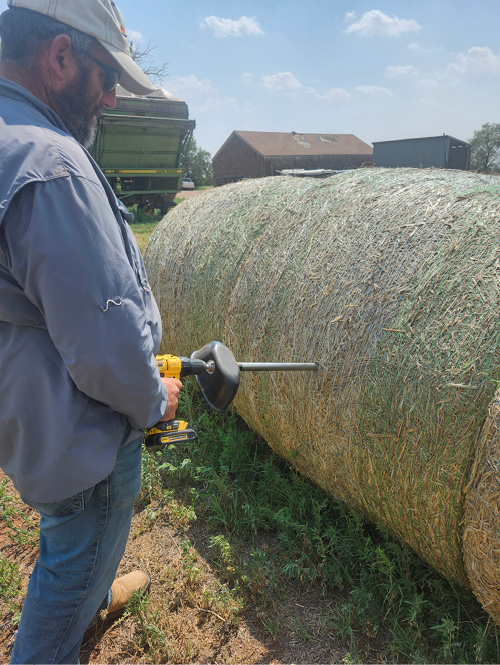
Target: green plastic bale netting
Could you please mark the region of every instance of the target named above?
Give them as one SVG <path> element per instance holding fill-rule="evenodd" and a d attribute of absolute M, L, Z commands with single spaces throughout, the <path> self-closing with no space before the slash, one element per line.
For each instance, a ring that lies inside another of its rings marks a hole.
<path fill-rule="evenodd" d="M 387 528 L 451 580 L 470 585 L 495 621 L 500 622 L 499 452 L 494 395 L 499 384 L 500 178 L 456 171 L 399 169 L 361 169 L 322 180 L 276 177 L 243 182 L 208 191 L 175 208 L 158 226 L 145 253 L 151 284 L 161 310 L 164 329 L 162 352 L 186 355 L 215 339 L 229 346 L 238 361 L 320 361 L 320 373 L 243 373 L 235 404 L 237 411 L 277 452 L 326 491 L 376 523 Z"/>

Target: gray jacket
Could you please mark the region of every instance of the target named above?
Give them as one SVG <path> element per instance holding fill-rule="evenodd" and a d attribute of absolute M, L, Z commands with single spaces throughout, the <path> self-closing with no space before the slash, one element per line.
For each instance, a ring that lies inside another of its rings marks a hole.
<path fill-rule="evenodd" d="M 158 421 L 167 409 L 167 396 L 154 360 L 161 340 L 161 319 L 147 280 L 142 258 L 127 221 L 129 214 L 121 206 L 93 159 L 67 132 L 56 113 L 21 87 L 0 77 L 0 465 L 24 497 L 37 502 L 53 502 L 89 488 L 107 476 L 113 468 L 118 448 Z"/>

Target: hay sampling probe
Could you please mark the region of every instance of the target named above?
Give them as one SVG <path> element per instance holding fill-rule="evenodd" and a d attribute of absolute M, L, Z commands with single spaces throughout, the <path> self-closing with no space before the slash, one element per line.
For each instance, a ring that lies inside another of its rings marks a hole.
<path fill-rule="evenodd" d="M 170 354 L 157 356 L 157 364 L 161 377 L 181 379 L 186 376 L 194 375 L 203 398 L 212 409 L 219 412 L 226 412 L 238 391 L 241 371 L 318 371 L 320 363 L 266 362 L 237 362 L 229 348 L 220 342 L 214 341 L 191 354 L 190 358 L 175 356 Z M 145 442 L 148 447 L 182 442 L 196 438 L 196 433 L 186 420 L 172 420 L 158 423 L 147 431 Z"/>

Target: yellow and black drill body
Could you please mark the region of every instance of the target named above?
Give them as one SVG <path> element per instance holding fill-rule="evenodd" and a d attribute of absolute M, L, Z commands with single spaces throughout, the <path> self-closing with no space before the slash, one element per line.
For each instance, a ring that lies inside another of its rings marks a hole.
<path fill-rule="evenodd" d="M 156 356 L 157 365 L 161 377 L 166 378 L 172 378 L 181 379 L 186 376 L 201 374 L 209 370 L 208 365 L 205 361 L 197 359 L 192 359 L 185 357 L 168 354 Z"/>
<path fill-rule="evenodd" d="M 170 421 L 161 421 L 146 431 L 145 443 L 147 447 L 158 446 L 163 446 L 173 443 L 180 443 L 186 441 L 195 439 L 197 435 L 195 431 L 186 420 L 172 420 Z M 186 376 L 200 374 L 207 371 L 207 363 L 202 360 L 192 359 L 186 357 L 176 356 L 169 354 L 156 356 L 156 361 L 161 377 L 166 378 L 175 378 L 180 380 Z"/>

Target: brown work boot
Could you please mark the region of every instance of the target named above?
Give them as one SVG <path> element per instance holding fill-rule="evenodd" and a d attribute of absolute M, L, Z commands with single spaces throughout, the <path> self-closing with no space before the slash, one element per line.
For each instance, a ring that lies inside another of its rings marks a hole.
<path fill-rule="evenodd" d="M 116 579 L 112 585 L 112 599 L 107 611 L 106 620 L 111 621 L 122 615 L 134 592 L 140 591 L 142 597 L 146 594 L 149 588 L 151 581 L 149 575 L 140 570 L 136 570 Z"/>
<path fill-rule="evenodd" d="M 98 618 L 89 627 L 84 634 L 83 643 L 92 638 L 96 639 L 102 635 L 104 628 L 122 616 L 134 592 L 140 591 L 141 596 L 145 596 L 150 586 L 151 580 L 149 575 L 140 570 L 136 570 L 116 579 L 113 583 L 111 588 L 112 592 L 112 600 L 107 610 L 103 610 Z"/>

